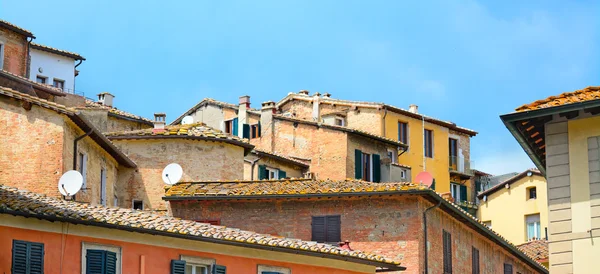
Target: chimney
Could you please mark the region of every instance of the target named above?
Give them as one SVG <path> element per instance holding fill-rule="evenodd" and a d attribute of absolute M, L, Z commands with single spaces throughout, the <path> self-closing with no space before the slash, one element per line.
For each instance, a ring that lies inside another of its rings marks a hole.
<path fill-rule="evenodd" d="M 320 94 L 321 93 L 317 92 L 313 95 L 313 108 L 312 115 L 313 121 L 320 122 Z"/>
<path fill-rule="evenodd" d="M 276 111 L 275 102 L 271 101 L 267 101 L 267 102 L 262 103 L 261 113 L 260 122 L 262 127 L 266 127 L 270 125 L 273 119 L 273 115 Z"/>
<path fill-rule="evenodd" d="M 105 106 L 110 107 L 114 106 L 113 105 L 113 100 L 115 96 L 108 92 L 103 92 L 99 94 L 98 95 L 98 102 Z"/>
<path fill-rule="evenodd" d="M 309 91 L 307 90 L 300 90 L 299 93 L 300 95 L 304 95 L 308 96 L 309 95 Z"/>
<path fill-rule="evenodd" d="M 240 126 L 240 129 L 238 129 L 238 137 L 243 138 L 250 138 L 250 136 L 244 136 L 244 125 L 248 124 L 248 112 L 247 112 L 250 107 L 250 96 L 246 95 L 239 97 L 238 116 L 238 122 Z"/>
<path fill-rule="evenodd" d="M 331 94 L 329 93 L 324 93 L 323 96 L 325 98 L 330 98 L 331 96 Z"/>
<path fill-rule="evenodd" d="M 166 118 L 166 114 L 164 113 L 156 113 L 154 114 L 154 118 L 153 125 L 154 123 L 153 133 L 157 133 L 164 132 L 165 130 Z"/>
<path fill-rule="evenodd" d="M 418 114 L 418 106 L 414 104 L 411 104 L 409 107 L 409 112 L 413 113 Z"/>

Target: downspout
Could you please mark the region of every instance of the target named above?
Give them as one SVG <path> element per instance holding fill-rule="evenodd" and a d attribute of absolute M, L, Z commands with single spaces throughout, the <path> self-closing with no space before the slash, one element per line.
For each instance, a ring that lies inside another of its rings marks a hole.
<path fill-rule="evenodd" d="M 385 105 L 383 108 L 384 109 L 383 122 L 383 132 L 382 136 L 386 137 L 386 119 L 385 121 L 387 114 L 387 109 Z"/>
<path fill-rule="evenodd" d="M 258 162 L 261 158 L 262 157 L 258 157 L 258 158 L 252 161 L 245 159 L 243 160 L 246 162 L 247 162 L 251 164 L 251 178 L 250 178 L 253 182 L 254 178 L 254 169 L 256 162 Z"/>
<path fill-rule="evenodd" d="M 430 207 L 426 209 L 423 213 L 424 229 L 424 274 L 428 274 L 428 248 L 427 219 L 427 213 L 430 209 L 431 210 L 440 206 L 442 202 L 442 200 L 440 200 L 438 204 Z"/>
<path fill-rule="evenodd" d="M 74 75 L 73 90 L 73 94 L 77 94 L 75 92 L 75 87 L 76 83 L 75 79 L 77 75 L 75 75 L 77 67 L 82 64 L 83 60 L 79 60 L 79 63 L 75 65 L 74 70 Z M 83 96 L 85 96 L 84 93 Z"/>
<path fill-rule="evenodd" d="M 26 58 L 27 56 L 26 65 L 26 69 L 25 76 L 28 80 L 30 77 L 30 72 L 31 60 L 30 51 L 31 43 L 34 38 L 32 37 L 28 37 L 30 38 L 26 38 L 27 44 L 28 44 L 27 47 Z M 27 39 L 30 39 L 28 42 Z"/>
<path fill-rule="evenodd" d="M 73 170 L 76 170 L 77 158 L 77 145 L 78 141 L 79 141 L 89 135 L 93 132 L 93 129 L 90 129 L 89 132 L 88 132 L 81 136 L 77 137 L 74 141 L 73 161 Z"/>

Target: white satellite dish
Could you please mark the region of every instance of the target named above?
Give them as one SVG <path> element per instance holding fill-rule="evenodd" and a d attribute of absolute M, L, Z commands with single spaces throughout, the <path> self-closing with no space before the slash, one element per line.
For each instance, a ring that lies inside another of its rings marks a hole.
<path fill-rule="evenodd" d="M 186 125 L 186 124 L 190 124 L 194 123 L 194 120 L 192 116 L 185 116 L 182 120 L 181 124 Z"/>
<path fill-rule="evenodd" d="M 165 167 L 162 173 L 162 179 L 165 184 L 172 185 L 177 183 L 182 178 L 183 172 L 182 168 L 179 164 L 175 163 L 171 163 Z"/>
<path fill-rule="evenodd" d="M 62 175 L 58 183 L 58 188 L 60 193 L 64 196 L 71 196 L 75 194 L 82 188 L 83 182 L 83 177 L 80 172 L 74 170 L 70 170 Z"/>

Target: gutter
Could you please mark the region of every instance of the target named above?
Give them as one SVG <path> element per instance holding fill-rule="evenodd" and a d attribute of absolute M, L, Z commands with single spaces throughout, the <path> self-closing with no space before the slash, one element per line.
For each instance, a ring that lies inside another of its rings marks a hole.
<path fill-rule="evenodd" d="M 314 252 L 302 250 L 292 250 L 287 248 L 272 246 L 266 246 L 236 241 L 231 241 L 206 237 L 201 237 L 184 234 L 179 234 L 162 231 L 153 230 L 99 222 L 53 216 L 34 214 L 10 210 L 0 209 L 0 213 L 29 218 L 35 218 L 43 220 L 63 222 L 107 228 L 139 233 L 191 240 L 220 244 L 237 246 L 271 251 L 280 252 L 330 259 L 339 260 L 366 265 L 370 265 L 389 269 L 393 271 L 401 271 L 406 270 L 406 267 L 393 264 L 381 263 L 369 260 L 341 255 L 332 255 L 324 253 Z M 339 257 L 344 257 L 343 259 Z"/>
<path fill-rule="evenodd" d="M 258 162 L 261 158 L 262 157 L 258 157 L 258 158 L 252 161 L 245 159 L 243 160 L 246 162 L 251 163 L 251 178 L 249 179 L 254 180 L 254 169 L 256 162 Z"/>
<path fill-rule="evenodd" d="M 73 170 L 76 170 L 77 158 L 78 153 L 77 152 L 77 145 L 80 140 L 90 135 L 93 131 L 93 129 L 90 129 L 88 132 L 74 139 L 73 154 Z"/>
<path fill-rule="evenodd" d="M 29 79 L 30 77 L 31 62 L 31 58 L 30 54 L 31 50 L 30 51 L 32 40 L 36 37 L 29 37 L 25 39 L 29 41 L 27 41 L 27 45 L 26 58 L 27 56 L 26 65 L 26 74 L 25 72 L 26 77 L 25 78 Z"/>

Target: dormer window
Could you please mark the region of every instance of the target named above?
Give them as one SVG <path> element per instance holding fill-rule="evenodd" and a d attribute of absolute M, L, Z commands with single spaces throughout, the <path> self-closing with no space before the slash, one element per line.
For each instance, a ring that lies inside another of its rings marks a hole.
<path fill-rule="evenodd" d="M 335 117 L 335 125 L 340 126 L 345 126 L 345 122 L 343 118 L 339 117 Z"/>

